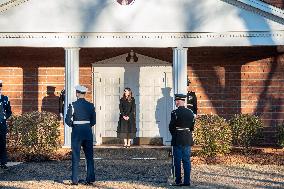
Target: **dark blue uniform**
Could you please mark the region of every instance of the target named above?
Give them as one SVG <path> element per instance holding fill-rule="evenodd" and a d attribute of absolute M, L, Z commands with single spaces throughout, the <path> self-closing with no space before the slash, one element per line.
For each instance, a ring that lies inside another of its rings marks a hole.
<path fill-rule="evenodd" d="M 195 92 L 189 91 L 188 90 L 187 97 L 187 108 L 192 110 L 195 115 L 197 115 L 197 109 L 198 111 L 197 104 L 197 98 Z"/>
<path fill-rule="evenodd" d="M 65 122 L 68 126 L 72 127 L 71 141 L 72 155 L 72 183 L 77 184 L 78 182 L 78 176 L 79 172 L 78 170 L 80 158 L 80 150 L 82 145 L 84 151 L 87 163 L 87 173 L 86 182 L 94 182 L 95 180 L 94 166 L 93 153 L 93 139 L 92 128 L 96 123 L 96 115 L 94 105 L 83 98 L 79 98 L 79 99 L 71 104 L 68 108 L 66 117 Z"/>
<path fill-rule="evenodd" d="M 183 106 L 179 106 L 177 109 L 172 111 L 171 116 L 171 120 L 169 125 L 169 129 L 172 136 L 172 140 L 171 143 L 173 147 L 174 165 L 175 181 L 177 185 L 182 184 L 181 179 L 182 181 L 181 174 L 181 161 L 183 162 L 184 174 L 184 185 L 190 185 L 190 177 L 191 165 L 190 161 L 191 147 L 193 144 L 192 132 L 194 128 L 194 114 L 192 110 L 188 109 Z"/>
<path fill-rule="evenodd" d="M 65 96 L 65 89 L 63 89 L 60 94 L 59 101 L 59 113 L 63 115 L 64 114 L 64 110 Z"/>
<path fill-rule="evenodd" d="M 171 112 L 171 120 L 169 125 L 169 129 L 172 136 L 171 146 L 182 145 L 187 145 L 192 146 L 193 144 L 192 132 L 194 129 L 194 124 L 193 126 L 194 119 L 194 115 L 192 111 L 192 110 L 189 109 L 184 107 L 185 106 L 181 106 Z"/>
<path fill-rule="evenodd" d="M 7 126 L 6 121 L 12 114 L 10 103 L 8 97 L 3 95 L 0 95 L 0 163 L 2 166 L 6 164 L 7 162 L 7 157 L 6 142 Z"/>

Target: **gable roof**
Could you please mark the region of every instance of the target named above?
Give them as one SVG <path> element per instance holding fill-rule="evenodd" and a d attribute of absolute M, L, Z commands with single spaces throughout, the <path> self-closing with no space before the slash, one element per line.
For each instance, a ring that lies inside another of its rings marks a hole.
<path fill-rule="evenodd" d="M 236 31 L 257 31 L 284 30 L 283 24 L 276 24 L 275 20 L 283 20 L 284 16 L 283 12 L 278 10 L 274 11 L 265 7 L 256 5 L 256 0 L 221 0 L 217 1 L 207 0 L 199 0 L 198 4 L 193 0 L 147 0 L 147 2 L 140 0 L 136 0 L 132 5 L 126 6 L 122 6 L 114 0 L 37 0 L 29 0 L 29 2 L 3 12 L 0 18 L 0 32 L 213 32 Z M 259 14 L 267 15 L 265 19 Z M 234 6 L 229 5 L 234 3 Z"/>
<path fill-rule="evenodd" d="M 135 53 L 138 58 L 138 60 L 139 64 L 133 64 L 133 62 L 127 62 L 126 59 L 127 55 L 128 57 L 128 53 L 127 53 L 113 57 L 96 62 L 91 63 L 98 67 L 103 67 L 108 66 L 119 65 L 117 66 L 125 65 L 144 66 L 149 66 L 150 63 L 153 67 L 153 63 L 157 66 L 166 66 L 172 64 L 169 62 L 147 56 L 137 53 Z"/>
<path fill-rule="evenodd" d="M 124 6 L 119 4 L 114 0 L 31 0 L 18 6 L 0 13 L 0 45 L 8 45 L 7 40 L 15 42 L 22 40 L 22 45 L 28 40 L 38 44 L 43 43 L 48 46 L 58 46 L 68 42 L 66 46 L 77 45 L 97 45 L 103 47 L 109 45 L 118 45 L 126 40 L 132 42 L 127 42 L 127 46 L 148 46 L 154 39 L 159 47 L 170 46 L 180 42 L 181 44 L 186 42 L 186 46 L 193 45 L 240 45 L 275 45 L 284 43 L 284 39 L 283 11 L 258 0 L 220 0 L 216 1 L 208 0 L 199 0 L 199 4 L 194 0 L 135 0 L 132 5 Z M 226 39 L 224 38 L 237 40 L 233 43 L 229 42 L 220 43 L 220 39 Z M 162 44 L 167 40 L 175 41 L 173 43 Z M 65 39 L 59 42 L 58 39 Z M 243 43 L 237 41 L 241 39 Z"/>

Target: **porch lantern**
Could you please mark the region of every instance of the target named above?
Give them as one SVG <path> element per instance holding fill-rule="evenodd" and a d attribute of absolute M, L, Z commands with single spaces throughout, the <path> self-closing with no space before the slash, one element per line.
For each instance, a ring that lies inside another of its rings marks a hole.
<path fill-rule="evenodd" d="M 136 54 L 132 49 L 128 54 L 127 58 L 126 56 L 126 61 L 129 62 L 137 62 L 138 60 L 138 58 Z"/>

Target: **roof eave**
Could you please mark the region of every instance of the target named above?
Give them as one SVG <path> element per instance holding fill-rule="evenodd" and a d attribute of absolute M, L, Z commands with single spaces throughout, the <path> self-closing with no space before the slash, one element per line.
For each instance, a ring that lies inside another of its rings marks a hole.
<path fill-rule="evenodd" d="M 239 8 L 241 8 L 259 15 L 264 17 L 273 21 L 284 25 L 284 10 L 263 2 L 259 0 L 220 0 L 222 1 L 230 4 L 235 6 Z"/>

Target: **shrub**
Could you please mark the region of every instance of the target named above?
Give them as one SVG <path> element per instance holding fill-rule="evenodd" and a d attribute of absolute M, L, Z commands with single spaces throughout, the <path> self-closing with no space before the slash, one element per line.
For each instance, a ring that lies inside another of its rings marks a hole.
<path fill-rule="evenodd" d="M 251 150 L 252 144 L 258 140 L 261 136 L 262 132 L 261 131 L 263 128 L 263 124 L 260 118 L 257 116 L 249 114 L 239 114 L 234 116 L 232 119 L 230 119 L 229 123 L 232 129 L 233 139 L 233 144 L 236 145 L 243 147 L 245 151 Z"/>
<path fill-rule="evenodd" d="M 283 148 L 284 146 L 284 120 L 283 123 L 278 125 L 277 126 L 277 144 L 281 147 Z"/>
<path fill-rule="evenodd" d="M 60 143 L 59 136 L 60 136 L 59 129 L 59 122 L 56 115 L 52 113 L 48 112 L 42 112 L 34 111 L 32 112 L 25 113 L 19 116 L 12 116 L 9 123 L 8 140 L 8 148 L 21 154 L 25 160 L 44 160 L 48 159 L 52 156 L 53 152 L 58 149 Z"/>
<path fill-rule="evenodd" d="M 203 115 L 198 117 L 196 121 L 194 135 L 194 139 L 196 144 L 201 146 L 201 154 L 208 157 L 213 157 L 219 154 L 221 155 L 229 153 L 231 149 L 232 137 L 230 127 L 229 125 L 224 118 L 220 117 L 217 115 Z"/>

